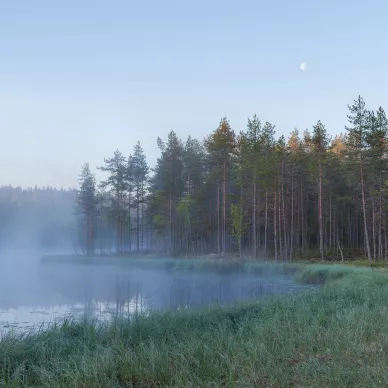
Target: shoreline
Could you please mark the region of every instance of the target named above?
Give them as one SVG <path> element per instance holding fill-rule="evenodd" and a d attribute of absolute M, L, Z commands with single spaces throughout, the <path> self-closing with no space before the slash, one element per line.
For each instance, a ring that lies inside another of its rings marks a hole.
<path fill-rule="evenodd" d="M 251 256 L 243 256 L 241 259 L 238 255 L 232 254 L 223 255 L 213 254 L 207 254 L 190 257 L 175 257 L 153 253 L 133 253 L 120 255 L 114 254 L 98 254 L 90 256 L 79 254 L 54 254 L 41 256 L 40 261 L 46 263 L 90 263 L 102 264 L 117 263 L 124 264 L 133 262 L 142 261 L 166 262 L 195 263 L 217 262 L 225 264 L 238 263 L 248 263 L 266 265 L 335 265 L 355 267 L 369 267 L 383 270 L 388 268 L 388 261 L 382 260 L 374 260 L 370 263 L 367 258 L 354 258 L 343 260 L 345 261 L 329 259 L 323 261 L 314 257 L 299 259 L 295 259 L 292 261 L 275 261 L 274 259 L 262 257 L 254 260 Z"/>
<path fill-rule="evenodd" d="M 297 265 L 295 276 L 302 282 L 322 281 L 324 285 L 314 291 L 291 296 L 270 298 L 262 301 L 235 304 L 224 308 L 205 308 L 199 311 L 184 310 L 152 313 L 149 317 L 138 316 L 131 322 L 119 319 L 108 325 L 86 322 L 68 322 L 33 335 L 9 336 L 0 345 L 0 382 L 11 387 L 23 381 L 26 385 L 45 386 L 163 386 L 167 387 L 186 386 L 273 386 L 374 386 L 387 384 L 386 366 L 388 362 L 388 316 L 385 311 L 388 297 L 388 278 L 385 273 L 371 269 L 346 266 Z"/>

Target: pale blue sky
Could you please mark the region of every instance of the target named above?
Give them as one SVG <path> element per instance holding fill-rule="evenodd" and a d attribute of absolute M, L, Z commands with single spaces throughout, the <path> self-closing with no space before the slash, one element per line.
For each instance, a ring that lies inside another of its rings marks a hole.
<path fill-rule="evenodd" d="M 332 134 L 344 131 L 348 103 L 361 94 L 372 109 L 381 105 L 388 110 L 388 5 L 388 1 L 312 0 L 234 1 L 222 0 L 173 1 L 65 0 L 0 0 L 0 127 L 1 133 L 0 184 L 76 186 L 80 166 L 87 161 L 94 167 L 103 163 L 103 158 L 111 156 L 117 147 L 127 156 L 139 139 L 145 150 L 149 161 L 153 166 L 159 153 L 156 143 L 157 136 L 165 137 L 172 128 L 184 139 L 190 134 L 201 139 L 217 127 L 221 117 L 227 116 L 236 132 L 245 128 L 247 117 L 256 113 L 263 121 L 268 120 L 275 124 L 278 134 L 288 135 L 293 128 L 310 128 L 320 118 Z M 301 61 L 307 62 L 307 72 L 300 71 Z"/>

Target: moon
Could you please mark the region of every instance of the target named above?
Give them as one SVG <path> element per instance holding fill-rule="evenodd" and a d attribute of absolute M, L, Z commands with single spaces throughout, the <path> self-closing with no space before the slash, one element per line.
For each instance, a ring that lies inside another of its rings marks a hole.
<path fill-rule="evenodd" d="M 300 65 L 300 69 L 303 71 L 306 71 L 307 67 L 307 66 L 306 62 L 302 62 Z"/>

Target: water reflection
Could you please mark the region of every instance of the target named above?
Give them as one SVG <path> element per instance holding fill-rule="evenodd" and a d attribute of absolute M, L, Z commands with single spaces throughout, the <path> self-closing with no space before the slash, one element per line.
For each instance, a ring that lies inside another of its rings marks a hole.
<path fill-rule="evenodd" d="M 92 317 L 101 320 L 109 320 L 119 315 L 130 316 L 135 313 L 146 313 L 151 310 L 194 308 L 209 304 L 228 304 L 238 301 L 257 299 L 271 295 L 288 294 L 310 289 L 314 286 L 304 286 L 295 284 L 291 277 L 285 275 L 257 276 L 242 273 L 230 274 L 171 272 L 164 270 L 157 270 L 130 268 L 114 268 L 107 266 L 40 265 L 35 272 L 31 272 L 28 282 L 18 283 L 17 279 L 7 284 L 7 291 L 0 286 L 0 331 L 4 333 L 11 329 L 26 330 L 43 327 L 64 318 Z"/>

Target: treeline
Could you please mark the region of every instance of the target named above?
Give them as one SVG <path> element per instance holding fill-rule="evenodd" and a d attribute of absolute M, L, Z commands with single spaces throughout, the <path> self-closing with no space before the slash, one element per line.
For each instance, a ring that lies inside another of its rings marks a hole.
<path fill-rule="evenodd" d="M 0 186 L 0 249 L 4 248 L 13 247 L 21 248 L 26 247 L 36 247 L 52 249 L 68 247 L 72 248 L 72 243 L 76 237 L 76 231 L 73 213 L 77 196 L 75 190 L 56 189 L 51 187 L 39 187 L 24 189 L 20 187 Z"/>
<path fill-rule="evenodd" d="M 79 218 L 81 242 L 86 254 L 95 253 L 98 242 L 102 253 L 108 245 L 121 254 L 126 251 L 158 250 L 172 255 L 187 256 L 210 253 L 236 252 L 253 257 L 272 257 L 276 260 L 291 260 L 302 255 L 316 255 L 322 258 L 366 255 L 370 260 L 386 258 L 388 253 L 387 230 L 388 193 L 387 176 L 388 124 L 384 110 L 380 107 L 375 111 L 367 109 L 363 100 L 360 96 L 348 108 L 348 124 L 344 133 L 330 138 L 323 123 L 319 121 L 310 129 L 300 133 L 295 129 L 288 138 L 275 136 L 275 126 L 254 116 L 248 120 L 246 129 L 236 133 L 226 118 L 221 120 L 217 129 L 202 141 L 189 137 L 184 143 L 172 130 L 166 140 L 156 139 L 161 153 L 152 174 L 139 142 L 127 159 L 118 151 L 99 168 L 109 174 L 98 186 L 88 164 L 83 166 L 78 194 Z"/>

